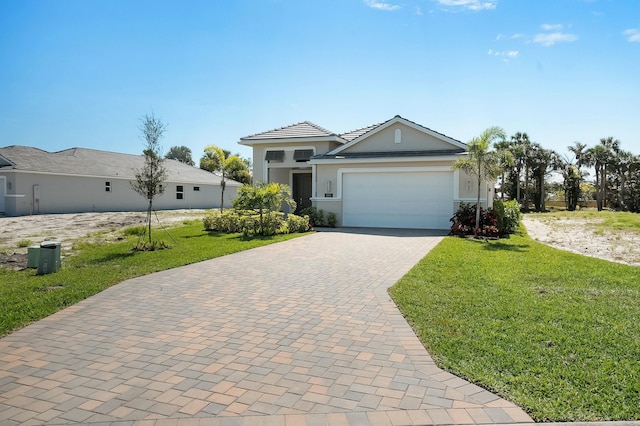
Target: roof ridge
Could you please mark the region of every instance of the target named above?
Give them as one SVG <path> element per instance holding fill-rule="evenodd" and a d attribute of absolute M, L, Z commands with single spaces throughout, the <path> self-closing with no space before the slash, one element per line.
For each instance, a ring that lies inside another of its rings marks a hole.
<path fill-rule="evenodd" d="M 379 126 L 385 123 L 386 121 L 385 122 L 381 122 L 372 124 L 367 126 L 360 127 L 352 130 L 341 133 L 338 135 L 340 136 L 351 133 L 353 133 L 369 128 L 374 128 Z"/>
<path fill-rule="evenodd" d="M 336 133 L 329 130 L 310 121 L 306 121 L 297 124 L 307 123 L 306 124 L 310 125 L 318 130 L 328 133 L 328 134 L 333 136 L 337 136 L 337 134 Z"/>

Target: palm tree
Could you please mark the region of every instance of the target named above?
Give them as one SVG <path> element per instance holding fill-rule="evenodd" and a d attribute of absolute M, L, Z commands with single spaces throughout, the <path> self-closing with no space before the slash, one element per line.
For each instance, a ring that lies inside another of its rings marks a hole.
<path fill-rule="evenodd" d="M 468 143 L 468 156 L 464 158 L 460 158 L 453 166 L 454 170 L 461 170 L 469 174 L 474 175 L 477 179 L 477 192 L 476 213 L 475 228 L 478 229 L 480 225 L 480 204 L 482 181 L 487 182 L 495 179 L 501 174 L 500 159 L 496 152 L 490 150 L 494 141 L 499 140 L 504 140 L 507 136 L 502 128 L 494 126 L 485 130 L 481 135 L 474 138 Z"/>
<path fill-rule="evenodd" d="M 603 189 L 606 184 L 604 177 L 605 171 L 605 166 L 610 160 L 610 156 L 609 152 L 605 146 L 601 144 L 588 149 L 585 154 L 584 159 L 584 164 L 594 167 L 595 173 L 596 198 L 598 211 L 602 211 L 603 207 L 604 189 Z"/>
<path fill-rule="evenodd" d="M 607 138 L 600 138 L 600 144 L 605 147 L 608 153 L 608 159 L 603 163 L 602 174 L 603 185 L 602 188 L 602 202 L 604 207 L 607 207 L 607 193 L 606 189 L 607 185 L 607 176 L 608 166 L 612 165 L 614 155 L 619 151 L 620 142 L 616 139 L 614 140 L 612 136 Z"/>
<path fill-rule="evenodd" d="M 226 185 L 226 178 L 235 180 L 244 184 L 250 184 L 251 180 L 251 176 L 244 161 L 237 155 L 231 155 L 230 151 L 224 150 L 215 145 L 207 145 L 204 150 L 204 153 L 200 160 L 200 168 L 207 171 L 220 174 L 221 178 L 221 198 L 220 211 L 223 212 L 224 202 L 224 193 Z"/>
<path fill-rule="evenodd" d="M 574 154 L 576 162 L 578 167 L 581 167 L 583 164 L 586 146 L 586 144 L 581 143 L 577 141 L 575 141 L 573 146 L 568 146 L 568 150 Z"/>
<path fill-rule="evenodd" d="M 559 156 L 555 151 L 542 148 L 541 144 L 533 143 L 531 147 L 530 164 L 531 162 L 532 173 L 535 183 L 536 193 L 537 197 L 535 201 L 536 207 L 538 211 L 546 211 L 545 180 L 548 173 L 554 170 L 558 170 L 561 166 L 561 161 Z"/>
<path fill-rule="evenodd" d="M 505 192 L 505 173 L 509 170 L 514 166 L 515 162 L 515 157 L 510 149 L 510 143 L 507 141 L 501 141 L 494 144 L 494 147 L 499 157 L 501 166 L 500 181 L 500 193 L 501 193 L 500 197 L 503 201 Z"/>
<path fill-rule="evenodd" d="M 531 148 L 531 143 L 527 134 L 523 132 L 518 132 L 512 136 L 510 142 L 511 150 L 513 154 L 516 174 L 516 200 L 521 203 L 521 197 L 520 178 L 524 169 L 525 178 L 524 210 L 528 210 L 528 205 L 529 199 L 528 195 L 529 163 L 529 159 Z"/>

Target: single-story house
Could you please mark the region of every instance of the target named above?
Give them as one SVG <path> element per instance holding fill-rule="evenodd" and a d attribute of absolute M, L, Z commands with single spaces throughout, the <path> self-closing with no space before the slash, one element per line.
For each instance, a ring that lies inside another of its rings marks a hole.
<path fill-rule="evenodd" d="M 477 195 L 477 178 L 452 168 L 456 160 L 468 154 L 466 144 L 399 116 L 395 116 L 387 121 L 344 133 L 338 134 L 307 121 L 241 138 L 239 144 L 253 147 L 253 175 L 255 181 L 275 182 L 289 185 L 299 210 L 311 206 L 336 214 L 338 226 L 431 229 L 450 229 L 450 219 L 462 201 L 475 204 Z M 492 206 L 493 184 L 484 182 L 481 203 L 484 207 Z"/>
<path fill-rule="evenodd" d="M 120 211 L 146 211 L 149 202 L 132 189 L 130 184 L 135 180 L 135 171 L 144 168 L 144 156 L 78 148 L 72 148 L 57 152 L 48 152 L 37 148 L 24 146 L 7 146 L 0 149 L 0 212 L 8 216 L 17 216 L 33 214 Z M 164 165 L 169 175 L 164 184 L 164 194 L 154 199 L 154 209 L 189 209 L 218 208 L 221 202 L 221 178 L 211 173 L 174 160 L 165 160 Z M 227 180 L 224 195 L 224 206 L 229 207 L 236 196 L 240 183 Z"/>

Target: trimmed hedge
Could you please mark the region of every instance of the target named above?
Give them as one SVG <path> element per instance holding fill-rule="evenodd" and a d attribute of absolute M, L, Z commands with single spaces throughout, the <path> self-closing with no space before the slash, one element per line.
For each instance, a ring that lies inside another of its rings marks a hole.
<path fill-rule="evenodd" d="M 203 219 L 203 223 L 205 230 L 227 233 L 242 233 L 245 235 L 261 235 L 261 217 L 258 210 L 243 210 L 233 209 L 231 210 L 226 210 L 222 213 L 216 210 L 207 212 Z M 271 235 L 304 232 L 309 230 L 309 220 L 308 216 L 301 217 L 296 215 L 290 214 L 286 215 L 281 212 L 273 212 L 269 211 L 262 214 L 262 223 L 264 227 L 264 231 L 262 234 L 267 236 Z"/>

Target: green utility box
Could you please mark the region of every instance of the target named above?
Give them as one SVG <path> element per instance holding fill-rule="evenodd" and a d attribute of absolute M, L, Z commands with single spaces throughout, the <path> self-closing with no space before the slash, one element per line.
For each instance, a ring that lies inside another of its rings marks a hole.
<path fill-rule="evenodd" d="M 55 272 L 60 268 L 61 248 L 61 243 L 59 242 L 48 241 L 40 244 L 38 259 L 38 264 L 37 275 L 42 275 Z"/>
<path fill-rule="evenodd" d="M 30 246 L 27 253 L 28 257 L 27 264 L 27 268 L 37 268 L 39 263 L 40 246 Z"/>

